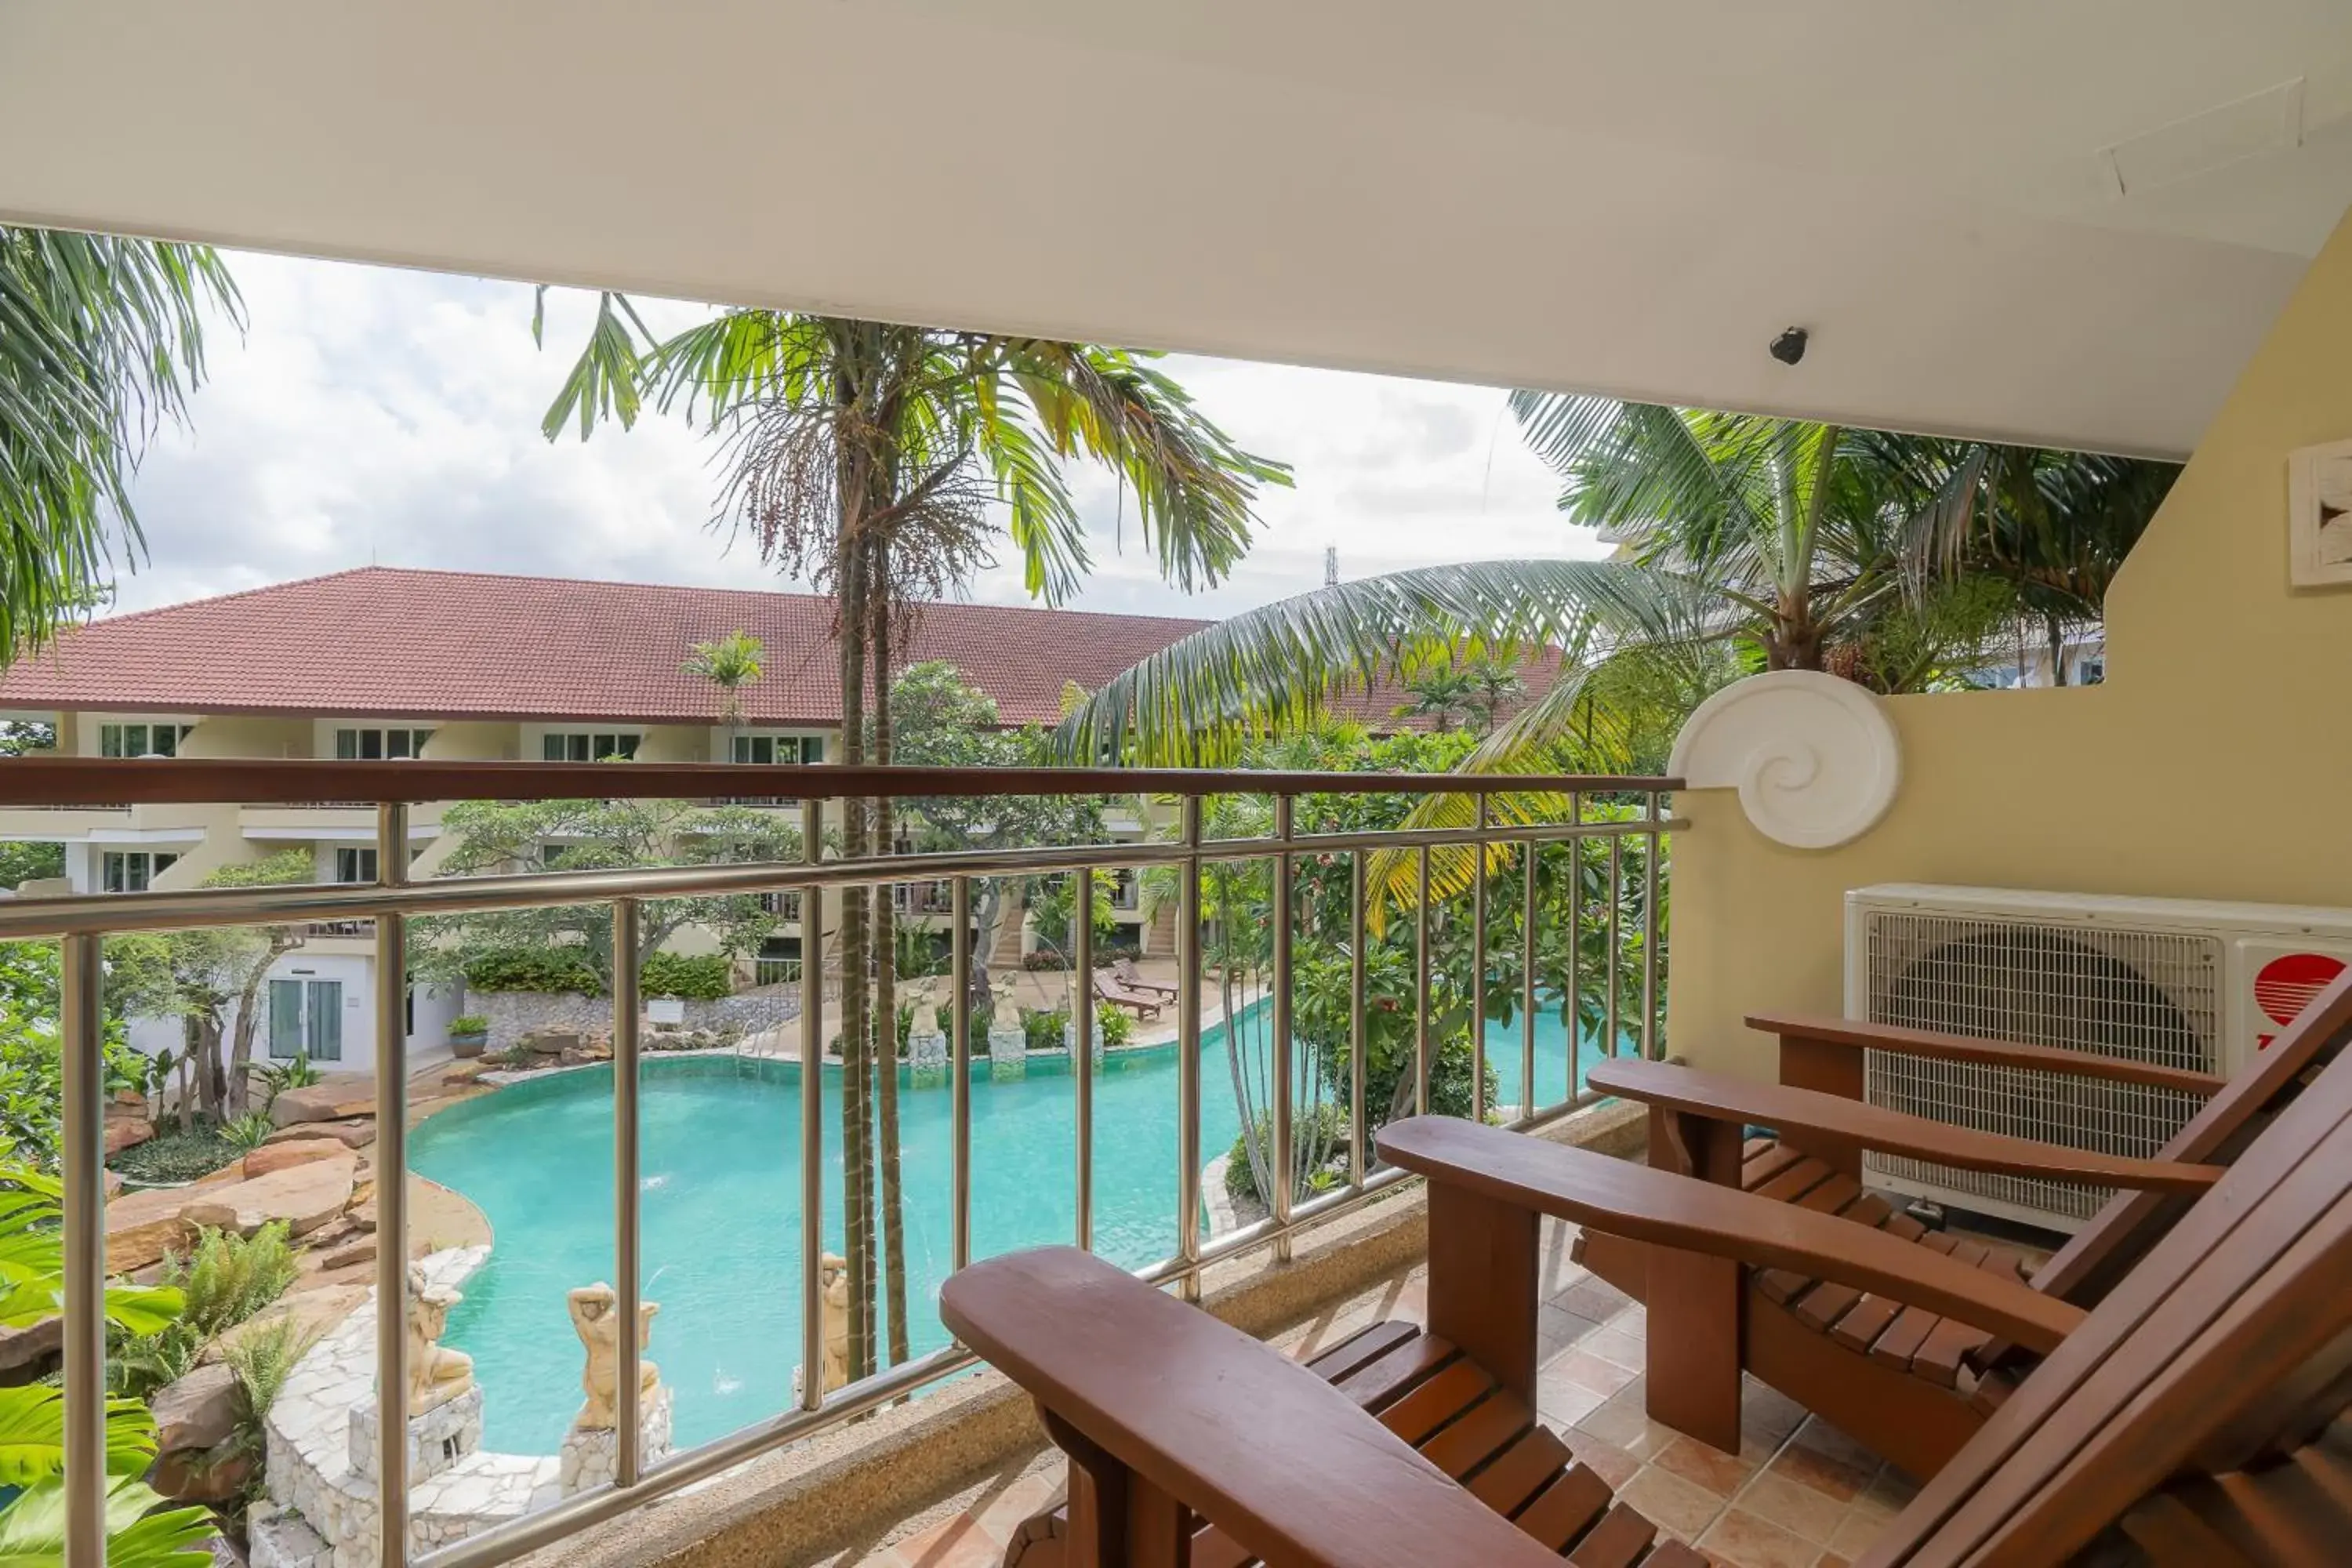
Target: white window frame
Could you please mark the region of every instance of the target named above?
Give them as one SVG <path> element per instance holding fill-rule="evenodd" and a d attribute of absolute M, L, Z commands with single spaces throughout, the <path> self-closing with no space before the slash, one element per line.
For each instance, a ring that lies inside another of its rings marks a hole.
<path fill-rule="evenodd" d="M 333 848 L 335 883 L 347 885 L 373 884 L 379 879 L 377 852 L 373 847 L 338 846 Z M 347 868 L 353 874 L 346 874 Z"/>
<path fill-rule="evenodd" d="M 125 720 L 104 721 L 99 724 L 100 755 L 106 758 L 158 756 L 177 757 L 179 744 L 195 725 L 169 720 Z M 142 738 L 139 750 L 131 749 L 130 735 L 135 730 Z M 168 749 L 157 749 L 156 742 L 168 737 Z"/>
<path fill-rule="evenodd" d="M 541 733 L 541 761 L 600 762 L 614 755 L 633 762 L 645 739 L 644 730 L 586 731 L 547 729 Z M 559 748 L 562 755 L 551 754 Z"/>
<path fill-rule="evenodd" d="M 336 760 L 410 760 L 420 756 L 425 744 L 436 731 L 432 728 L 408 725 L 356 725 L 338 724 L 333 727 L 333 753 Z M 374 755 L 369 755 L 368 747 L 371 737 L 375 746 Z"/>
<path fill-rule="evenodd" d="M 102 850 L 100 855 L 99 885 L 103 891 L 112 893 L 146 891 L 152 887 L 153 879 L 181 858 L 178 852 L 141 850 Z"/>

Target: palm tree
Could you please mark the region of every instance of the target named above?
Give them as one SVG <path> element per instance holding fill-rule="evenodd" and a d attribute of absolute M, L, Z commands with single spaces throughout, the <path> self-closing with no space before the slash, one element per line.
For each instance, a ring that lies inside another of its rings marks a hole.
<path fill-rule="evenodd" d="M 205 375 L 203 318 L 209 303 L 241 326 L 241 302 L 225 266 L 208 247 L 0 226 L 0 665 L 48 639 L 66 622 L 103 601 L 110 590 L 113 533 L 134 558 L 142 546 L 128 482 L 146 440 L 164 419 L 184 417 L 186 395 Z"/>
<path fill-rule="evenodd" d="M 730 748 L 733 731 L 742 721 L 741 688 L 756 683 L 762 676 L 763 643 L 739 628 L 722 638 L 690 645 L 689 657 L 681 667 L 683 673 L 712 682 L 720 691 L 720 718 L 730 731 Z"/>
<path fill-rule="evenodd" d="M 1186 589 L 1215 584 L 1247 550 L 1257 486 L 1287 482 L 1287 469 L 1234 445 L 1146 354 L 1117 349 L 751 309 L 725 310 L 666 340 L 656 339 L 624 296 L 604 294 L 589 341 L 546 417 L 550 439 L 575 423 L 584 437 L 601 418 L 631 424 L 646 403 L 701 420 L 728 444 L 718 521 L 753 538 L 765 561 L 835 597 L 845 763 L 889 758 L 891 655 L 919 605 L 961 584 L 992 558 L 999 503 L 1032 593 L 1053 604 L 1068 597 L 1090 563 L 1082 522 L 1064 481 L 1063 465 L 1079 458 L 1110 467 L 1134 499 L 1139 534 L 1167 579 Z M 908 1354 L 898 1180 L 891 917 L 887 901 L 854 888 L 843 892 L 838 944 L 842 979 L 845 1253 L 851 1260 L 851 1374 L 862 1375 L 875 1365 L 876 1142 L 879 1143 L 882 1273 L 893 1363 Z M 893 838 L 887 802 L 845 802 L 845 852 L 887 850 Z"/>
<path fill-rule="evenodd" d="M 1397 718 L 1429 718 L 1437 731 L 1451 731 L 1456 720 L 1475 710 L 1476 688 L 1467 674 L 1454 669 L 1450 662 L 1404 681 L 1405 689 L 1415 700 L 1396 706 L 1391 713 Z"/>
<path fill-rule="evenodd" d="M 1611 561 L 1507 561 L 1426 568 L 1339 584 L 1243 615 L 1182 639 L 1118 676 L 1070 714 L 1055 736 L 1058 755 L 1193 765 L 1227 760 L 1253 736 L 1307 723 L 1338 693 L 1470 644 L 1496 652 L 1553 647 L 1564 656 L 1560 676 L 1469 754 L 1464 771 L 1628 771 L 1658 767 L 1681 716 L 1719 686 L 1756 668 L 1830 669 L 1885 690 L 1921 689 L 1981 656 L 2044 595 L 2094 616 L 2107 570 L 2142 529 L 2177 471 L 2169 465 L 2079 454 L 2028 451 L 1754 416 L 1518 392 L 1511 401 L 1529 444 L 1564 476 L 1563 511 L 1622 542 Z M 1461 795 L 1431 800 L 1415 825 L 1464 825 L 1474 803 Z M 1496 800 L 1501 819 L 1539 817 L 1561 802 Z M 1456 854 L 1437 877 L 1442 891 L 1466 883 L 1472 863 Z M 1991 564 L 2004 548 L 2034 563 L 2006 574 Z"/>

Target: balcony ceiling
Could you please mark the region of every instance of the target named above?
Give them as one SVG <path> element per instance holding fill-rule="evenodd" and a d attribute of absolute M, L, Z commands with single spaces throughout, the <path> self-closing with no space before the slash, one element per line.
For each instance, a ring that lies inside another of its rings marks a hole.
<path fill-rule="evenodd" d="M 681 0 L 630 5 L 559 0 L 33 2 L 0 10 L 0 216 L 498 275 L 1496 383 L 1541 385 L 2144 452 L 2186 451 L 2352 194 L 2352 5 L 2338 0 Z M 1764 349 L 1790 323 L 1812 330 L 1810 357 L 1789 370 Z"/>

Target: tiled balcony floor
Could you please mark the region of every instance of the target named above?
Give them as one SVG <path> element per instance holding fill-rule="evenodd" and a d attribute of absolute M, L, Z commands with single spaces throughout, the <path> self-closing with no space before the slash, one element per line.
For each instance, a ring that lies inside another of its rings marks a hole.
<path fill-rule="evenodd" d="M 1575 1453 L 1666 1533 L 1695 1544 L 1723 1568 L 1845 1568 L 1913 1495 L 1912 1483 L 1850 1438 L 1752 1379 L 1745 1391 L 1742 1451 L 1735 1458 L 1648 1420 L 1643 1411 L 1643 1309 L 1568 1260 L 1569 1226 L 1547 1224 L 1545 1362 L 1538 1379 L 1538 1411 Z M 1026 1518 L 1059 1500 L 1063 1463 L 1048 1455 L 992 1479 L 955 1513 L 855 1562 L 858 1568 L 998 1568 L 1009 1536 Z M 1419 1271 L 1335 1310 L 1282 1343 L 1292 1354 L 1309 1355 L 1375 1320 L 1422 1316 L 1423 1277 Z"/>

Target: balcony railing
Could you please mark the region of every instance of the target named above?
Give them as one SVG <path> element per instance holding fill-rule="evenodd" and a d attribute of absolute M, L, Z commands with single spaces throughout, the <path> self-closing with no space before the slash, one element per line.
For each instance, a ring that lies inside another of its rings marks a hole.
<path fill-rule="evenodd" d="M 1177 871 L 1175 1251 L 1138 1272 L 1196 1297 L 1205 1266 L 1261 1248 L 1286 1257 L 1293 1237 L 1408 1178 L 1371 1167 L 1366 1112 L 1368 922 L 1375 917 L 1368 868 L 1381 857 L 1416 894 L 1398 918 L 1415 926 L 1412 1095 L 1416 1110 L 1429 1107 L 1435 1050 L 1432 1008 L 1432 857 L 1468 862 L 1473 906 L 1472 1109 L 1480 1118 L 1529 1126 L 1591 1101 L 1579 1089 L 1580 1025 L 1567 1028 L 1567 1099 L 1537 1103 L 1538 939 L 1567 921 L 1568 1017 L 1600 1016 L 1597 1049 L 1658 1054 L 1663 856 L 1672 779 L 1588 776 L 1412 775 L 1092 769 L 971 771 L 801 766 L 776 770 L 801 803 L 803 844 L 817 848 L 826 802 L 851 799 L 1152 794 L 1180 802 L 1177 833 L 1167 840 L 845 858 L 407 881 L 410 802 L 578 798 L 612 788 L 608 767 L 562 763 L 97 762 L 34 758 L 0 767 L 0 806 L 20 798 L 299 804 L 376 797 L 379 883 L 226 889 L 0 902 L 0 940 L 62 939 L 66 1285 L 64 1321 L 69 1564 L 95 1568 L 102 1562 L 105 1457 L 103 940 L 109 933 L 289 923 L 375 930 L 377 1388 L 404 1389 L 409 1243 L 405 1151 L 407 922 L 419 916 L 608 903 L 616 954 L 634 955 L 645 904 L 662 899 L 943 884 L 951 915 L 950 996 L 971 994 L 973 885 L 992 878 Z M 1266 1218 L 1215 1237 L 1202 1237 L 1202 1047 L 1212 924 L 1203 892 L 1218 868 L 1261 867 L 1281 892 L 1262 979 L 1272 1021 L 1270 1150 L 1291 1151 L 1298 1097 L 1293 1029 L 1300 877 L 1347 865 L 1343 952 L 1349 967 L 1345 1182 L 1311 1197 L 1292 1181 L 1276 1181 Z M 646 1465 L 635 1440 L 619 1445 L 615 1479 L 415 1559 L 422 1568 L 481 1568 L 528 1552 L 770 1451 L 831 1429 L 973 1363 L 955 1344 L 833 1390 L 804 1375 L 797 1407 Z M 635 963 L 615 963 L 612 1007 L 615 1321 L 639 1320 L 641 1009 Z M 821 1071 L 799 1074 L 802 1366 L 824 1365 L 823 1259 L 826 1145 Z M 1472 797 L 1476 819 L 1465 827 L 1297 833 L 1301 797 L 1367 794 Z M 971 1261 L 971 1018 L 956 1007 L 950 1037 L 952 1267 Z M 405 1423 L 382 1420 L 376 1465 L 386 1568 L 406 1563 L 409 1458 Z M 1076 1242 L 1090 1246 L 1095 1172 L 1093 1057 L 1073 1051 Z M 1488 999 L 1517 999 L 1520 1094 L 1508 1108 L 1486 1104 Z M 725 764 L 638 764 L 628 771 L 632 798 L 707 799 L 741 775 Z M 1522 867 L 1517 974 L 1489 947 L 1489 882 Z M 1216 796 L 1271 799 L 1271 834 L 1209 837 L 1204 805 Z M 823 964 L 795 968 L 801 1062 L 824 1059 Z M 618 1335 L 617 1431 L 638 1433 L 641 1352 L 635 1334 Z M 1564 910 L 1539 905 L 1538 858 L 1559 846 L 1572 858 Z M 1558 809 L 1496 819 L 1492 802 L 1539 794 Z M 1085 984 L 1073 987 L 1076 1038 L 1088 1039 L 1097 1001 Z M 1076 968 L 1092 970 L 1091 922 L 1073 921 Z"/>

